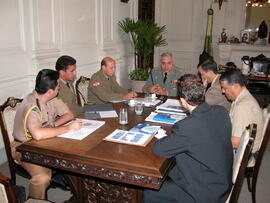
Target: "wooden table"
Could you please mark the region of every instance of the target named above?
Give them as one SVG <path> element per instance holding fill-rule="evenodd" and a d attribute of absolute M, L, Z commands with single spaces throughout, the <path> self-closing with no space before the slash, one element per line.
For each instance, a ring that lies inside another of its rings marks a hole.
<path fill-rule="evenodd" d="M 134 108 L 130 108 L 126 104 L 119 103 L 113 104 L 117 113 L 120 107 L 125 105 L 128 109 L 129 125 L 118 125 L 118 118 L 101 119 L 107 123 L 98 129 L 83 140 L 75 140 L 63 138 L 54 138 L 38 141 L 32 140 L 21 145 L 16 149 L 22 153 L 22 160 L 28 162 L 63 170 L 67 179 L 71 185 L 71 189 L 76 199 L 74 202 L 78 203 L 87 202 L 113 202 L 117 203 L 126 202 L 140 202 L 141 198 L 141 191 L 145 188 L 159 189 L 169 170 L 173 163 L 173 159 L 166 159 L 159 157 L 152 153 L 151 147 L 156 138 L 153 138 L 149 144 L 145 147 L 117 143 L 105 141 L 102 139 L 117 129 L 127 130 L 139 123 L 144 123 L 144 119 L 154 109 L 150 108 L 144 108 L 144 114 L 141 116 L 136 116 L 134 112 Z M 162 127 L 169 132 L 171 126 L 166 125 Z"/>

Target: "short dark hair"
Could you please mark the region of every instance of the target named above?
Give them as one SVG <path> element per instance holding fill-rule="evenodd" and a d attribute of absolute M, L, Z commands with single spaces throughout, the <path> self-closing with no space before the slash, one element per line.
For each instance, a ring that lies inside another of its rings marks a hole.
<path fill-rule="evenodd" d="M 66 71 L 69 65 L 74 65 L 76 64 L 76 60 L 72 57 L 70 56 L 64 55 L 60 57 L 59 57 L 56 62 L 55 68 L 58 73 L 61 70 Z"/>
<path fill-rule="evenodd" d="M 216 74 L 218 73 L 217 64 L 214 62 L 205 62 L 207 63 L 203 63 L 200 67 L 202 68 L 202 70 L 206 72 L 211 71 Z"/>
<path fill-rule="evenodd" d="M 101 62 L 101 67 L 104 66 L 106 66 L 107 65 L 106 60 L 104 57 Z"/>
<path fill-rule="evenodd" d="M 197 80 L 197 76 L 192 74 L 186 74 L 182 76 L 181 76 L 178 83 L 178 93 L 180 98 L 184 98 L 190 105 L 195 106 L 202 104 L 205 100 L 205 88 L 203 84 L 199 81 Z"/>
<path fill-rule="evenodd" d="M 225 82 L 230 85 L 232 85 L 236 83 L 240 85 L 240 86 L 244 86 L 246 85 L 246 81 L 245 78 L 239 69 L 235 68 L 227 68 L 222 74 L 221 72 L 220 80 L 219 78 L 220 82 Z"/>
<path fill-rule="evenodd" d="M 35 89 L 38 94 L 44 94 L 50 89 L 55 89 L 58 83 L 57 82 L 59 78 L 59 73 L 53 70 L 49 69 L 44 69 L 40 71 L 37 76 L 36 79 Z"/>

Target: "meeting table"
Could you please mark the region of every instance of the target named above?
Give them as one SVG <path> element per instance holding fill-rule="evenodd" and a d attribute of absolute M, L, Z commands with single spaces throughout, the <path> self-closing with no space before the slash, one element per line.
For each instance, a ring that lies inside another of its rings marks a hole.
<path fill-rule="evenodd" d="M 170 169 L 174 163 L 174 159 L 166 159 L 155 155 L 152 151 L 152 145 L 156 139 L 154 136 L 146 146 L 139 146 L 106 141 L 103 139 L 117 129 L 127 130 L 140 123 L 145 123 L 145 119 L 154 109 L 154 107 L 145 107 L 142 115 L 136 115 L 133 108 L 124 103 L 113 103 L 114 110 L 118 113 L 120 108 L 124 107 L 128 109 L 128 125 L 119 125 L 118 117 L 112 118 L 96 119 L 105 121 L 105 124 L 85 138 L 81 140 L 77 140 L 58 137 L 38 141 L 32 140 L 24 143 L 16 149 L 22 153 L 22 161 L 28 162 L 44 166 L 61 171 L 64 175 L 70 185 L 73 196 L 73 201 L 77 203 L 92 202 L 105 202 L 116 203 L 131 202 L 129 203 L 141 202 L 142 192 L 144 188 L 159 190 Z M 163 129 L 170 133 L 171 125 L 161 125 Z"/>

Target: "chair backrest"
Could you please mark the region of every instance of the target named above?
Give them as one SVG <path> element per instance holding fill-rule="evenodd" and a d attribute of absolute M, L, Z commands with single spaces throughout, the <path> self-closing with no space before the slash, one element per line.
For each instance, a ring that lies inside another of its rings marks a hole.
<path fill-rule="evenodd" d="M 233 184 L 231 192 L 226 202 L 232 203 L 236 203 L 238 199 L 241 190 L 245 175 L 245 171 L 248 163 L 249 158 L 252 152 L 252 149 L 257 129 L 257 125 L 255 124 L 251 124 L 248 129 L 245 130 L 245 131 L 241 137 L 239 146 L 236 153 L 234 157 L 233 169 L 233 173 L 232 182 Z"/>
<path fill-rule="evenodd" d="M 1 172 L 0 175 L 0 202 L 3 203 L 16 203 L 17 201 L 16 195 L 13 184 L 12 183 L 10 179 L 2 174 Z"/>
<path fill-rule="evenodd" d="M 83 106 L 86 102 L 87 104 L 88 93 L 88 89 L 90 78 L 89 78 L 82 76 L 77 80 L 75 87 L 76 86 L 77 101 L 80 106 Z"/>
<path fill-rule="evenodd" d="M 16 194 L 15 190 L 16 192 L 15 186 L 9 178 L 5 176 L 0 172 L 0 203 L 17 203 L 17 201 L 18 199 L 18 202 L 31 203 L 52 203 L 54 202 L 44 200 L 32 199 L 31 198 L 25 201 L 25 196 L 23 199 L 17 198 Z"/>
<path fill-rule="evenodd" d="M 260 167 L 263 157 L 264 154 L 266 149 L 269 137 L 270 131 L 270 113 L 267 113 L 265 117 L 265 121 L 263 131 L 263 138 L 261 144 L 261 145 L 258 152 L 257 153 L 253 155 L 255 159 L 254 170 L 257 174 Z M 249 166 L 250 168 L 250 165 Z"/>
<path fill-rule="evenodd" d="M 11 174 L 15 174 L 14 167 L 14 160 L 12 156 L 10 143 L 14 141 L 14 139 L 12 135 L 13 129 L 14 120 L 17 108 L 22 101 L 22 99 L 15 98 L 13 97 L 9 97 L 5 103 L 0 106 L 0 122 L 1 130 L 5 147 L 7 157 Z"/>

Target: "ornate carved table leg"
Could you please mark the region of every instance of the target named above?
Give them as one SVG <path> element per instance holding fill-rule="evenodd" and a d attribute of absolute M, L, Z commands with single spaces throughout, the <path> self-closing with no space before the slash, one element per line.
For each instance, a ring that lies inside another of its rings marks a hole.
<path fill-rule="evenodd" d="M 72 193 L 74 194 L 75 200 L 76 203 L 80 202 L 81 203 L 137 203 L 141 202 L 141 191 L 137 188 L 131 188 L 126 185 L 99 179 L 94 178 L 90 178 L 86 176 L 69 175 L 65 175 L 65 176 L 70 184 L 72 189 Z"/>

